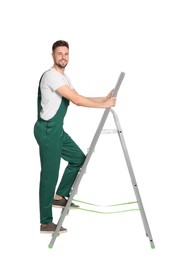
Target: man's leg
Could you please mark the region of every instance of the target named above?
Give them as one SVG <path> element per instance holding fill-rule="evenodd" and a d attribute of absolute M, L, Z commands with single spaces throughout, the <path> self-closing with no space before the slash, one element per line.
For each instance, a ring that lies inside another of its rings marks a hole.
<path fill-rule="evenodd" d="M 54 148 L 49 145 L 50 144 L 45 144 L 44 146 L 40 148 L 41 166 L 40 187 L 39 191 L 40 207 L 40 218 L 41 224 L 46 224 L 51 223 L 53 219 L 52 214 L 52 202 L 54 197 L 55 189 L 57 182 L 58 179 L 60 162 L 59 149 L 58 145 L 56 145 L 56 143 Z"/>
<path fill-rule="evenodd" d="M 40 185 L 39 195 L 40 203 L 40 224 L 46 224 L 51 223 L 53 218 L 52 215 L 52 202 L 54 197 L 55 189 L 57 182 L 59 173 L 60 161 L 60 156 L 62 147 L 63 135 L 63 129 L 62 132 L 58 131 L 54 131 L 55 129 L 50 127 L 50 122 L 37 122 L 35 126 L 34 131 L 35 137 L 39 145 L 40 155 L 41 166 Z"/>
<path fill-rule="evenodd" d="M 71 138 L 67 133 L 64 134 L 62 152 L 61 156 L 64 160 L 68 161 L 68 164 L 63 174 L 63 176 L 60 183 L 56 193 L 56 195 L 60 196 L 69 197 L 70 192 L 73 184 L 78 173 L 85 160 L 85 156 L 81 149 L 78 146 Z"/>

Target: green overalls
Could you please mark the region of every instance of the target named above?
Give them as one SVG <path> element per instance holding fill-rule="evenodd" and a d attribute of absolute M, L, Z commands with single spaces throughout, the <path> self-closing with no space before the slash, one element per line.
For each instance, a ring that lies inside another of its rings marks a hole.
<path fill-rule="evenodd" d="M 41 98 L 40 83 L 39 81 L 38 102 L 38 118 L 35 124 L 34 129 L 34 135 L 36 139 L 39 146 L 40 160 L 41 164 L 40 187 L 39 191 L 40 205 L 40 224 L 46 224 L 51 223 L 53 219 L 52 214 L 52 204 L 55 193 L 55 190 L 59 175 L 59 171 L 61 158 L 68 162 L 68 164 L 64 172 L 60 183 L 57 189 L 56 194 L 61 196 L 68 197 L 73 184 L 78 172 L 80 168 L 83 164 L 85 159 L 85 155 L 78 146 L 64 130 L 63 128 L 64 118 L 66 114 L 69 103 L 69 101 L 62 96 L 62 101 L 58 110 L 54 117 L 47 121 L 42 119 L 40 116 L 41 106 Z"/>

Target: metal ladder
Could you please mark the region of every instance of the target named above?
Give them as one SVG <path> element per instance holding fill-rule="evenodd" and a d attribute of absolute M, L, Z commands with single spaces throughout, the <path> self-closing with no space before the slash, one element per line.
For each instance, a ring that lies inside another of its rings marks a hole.
<path fill-rule="evenodd" d="M 52 238 L 48 246 L 50 248 L 52 248 L 54 244 L 56 239 L 59 235 L 59 231 L 62 226 L 64 220 L 69 211 L 71 203 L 74 197 L 77 192 L 79 185 L 83 176 L 86 171 L 87 166 L 91 157 L 98 140 L 101 133 L 103 129 L 103 127 L 110 112 L 112 113 L 115 122 L 116 128 L 115 132 L 118 133 L 119 138 L 123 151 L 127 166 L 130 176 L 132 184 L 137 201 L 139 208 L 145 231 L 146 235 L 149 239 L 150 244 L 151 248 L 155 248 L 155 247 L 149 226 L 143 205 L 141 198 L 136 180 L 134 174 L 130 159 L 125 142 L 122 130 L 119 121 L 118 117 L 114 110 L 110 108 L 106 108 L 96 131 L 92 141 L 90 147 L 83 165 L 82 165 L 73 185 L 68 201 L 66 205 L 62 211 L 61 215 L 58 221 L 56 229 L 52 235 Z M 113 97 L 116 97 L 121 84 L 124 78 L 125 74 L 124 72 L 121 72 L 118 79 L 115 87 L 113 91 Z"/>

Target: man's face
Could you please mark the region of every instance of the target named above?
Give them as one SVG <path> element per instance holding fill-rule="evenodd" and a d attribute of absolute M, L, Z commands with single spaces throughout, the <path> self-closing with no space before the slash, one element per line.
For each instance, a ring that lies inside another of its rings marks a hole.
<path fill-rule="evenodd" d="M 57 47 L 52 54 L 54 61 L 55 64 L 62 69 L 63 69 L 67 66 L 69 59 L 69 49 L 65 46 L 59 46 L 61 47 Z"/>

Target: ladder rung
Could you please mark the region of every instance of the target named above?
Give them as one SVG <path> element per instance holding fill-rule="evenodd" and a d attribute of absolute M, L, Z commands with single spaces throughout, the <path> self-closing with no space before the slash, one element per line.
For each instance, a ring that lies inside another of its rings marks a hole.
<path fill-rule="evenodd" d="M 111 134 L 118 133 L 117 129 L 103 129 L 101 132 L 101 134 Z"/>

